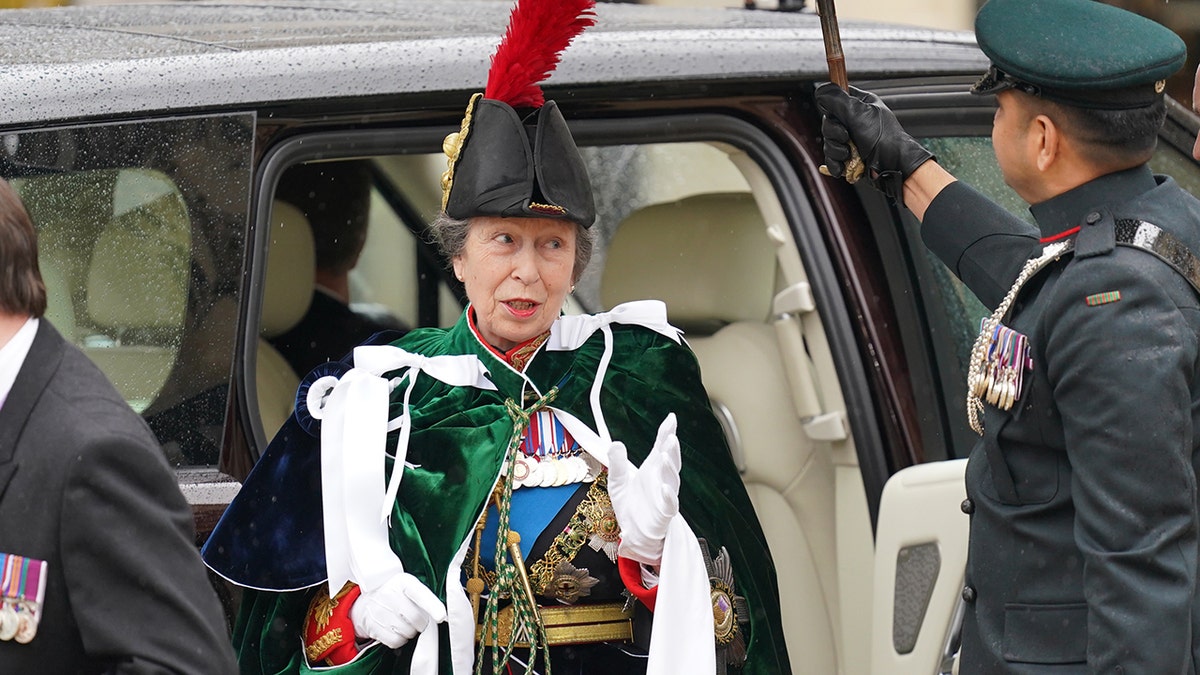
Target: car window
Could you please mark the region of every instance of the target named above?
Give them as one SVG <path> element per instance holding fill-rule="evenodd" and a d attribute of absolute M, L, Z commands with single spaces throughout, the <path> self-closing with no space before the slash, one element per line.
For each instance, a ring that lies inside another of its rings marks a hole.
<path fill-rule="evenodd" d="M 265 438 L 270 438 L 290 413 L 297 381 L 322 362 L 342 359 L 357 344 L 382 330 L 406 331 L 417 326 L 452 326 L 464 308 L 461 290 L 424 236 L 424 227 L 441 208 L 440 176 L 447 163 L 441 152 L 386 155 L 298 163 L 282 171 L 273 194 L 272 234 L 267 259 L 256 368 L 257 401 Z M 609 246 L 620 223 L 637 210 L 658 203 L 672 203 L 706 193 L 750 195 L 751 187 L 725 151 L 709 143 L 667 143 L 582 148 L 593 182 L 598 215 L 594 228 L 597 251 L 567 305 L 566 312 L 600 311 L 612 305 L 602 297 L 603 271 Z M 764 321 L 768 313 L 774 281 L 772 275 L 758 302 Z M 301 247 L 290 241 L 297 230 L 307 233 Z M 766 241 L 762 224 L 757 235 Z M 729 296 L 731 307 L 740 301 Z M 757 208 L 751 198 L 746 208 Z"/>
<path fill-rule="evenodd" d="M 990 313 L 939 259 L 922 246 L 914 246 L 922 259 L 916 274 L 929 328 L 926 344 L 944 392 L 944 404 L 948 412 L 949 455 L 966 456 L 976 437 L 967 430 L 962 402 L 965 398 L 965 379 L 970 353 L 981 319 Z M 1029 222 L 1034 222 L 1026 204 L 1004 182 L 993 152 L 991 138 L 985 136 L 923 137 L 922 142 L 948 171 L 994 200 L 1015 215 Z M 1200 195 L 1200 167 L 1185 153 L 1167 143 L 1161 143 L 1149 165 L 1155 172 L 1170 175 L 1192 194 Z M 912 217 L 904 217 L 909 242 L 919 242 L 919 224 Z"/>
<path fill-rule="evenodd" d="M 99 366 L 133 409 L 144 416 L 175 466 L 209 466 L 217 462 L 227 397 L 240 287 L 238 283 L 246 216 L 252 117 L 226 116 L 72 128 L 4 135 L 4 170 L 27 207 L 39 235 L 39 262 L 48 292 L 47 320 Z"/>
<path fill-rule="evenodd" d="M 152 170 L 131 168 L 73 172 L 20 179 L 12 181 L 38 226 L 40 266 L 47 289 L 48 320 L 98 364 L 136 412 L 144 412 L 158 397 L 178 356 L 185 324 L 190 273 L 191 226 L 183 196 L 166 174 Z"/>

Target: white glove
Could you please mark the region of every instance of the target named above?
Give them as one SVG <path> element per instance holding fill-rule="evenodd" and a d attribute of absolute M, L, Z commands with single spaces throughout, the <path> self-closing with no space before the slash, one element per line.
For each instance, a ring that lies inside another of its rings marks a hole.
<path fill-rule="evenodd" d="M 664 541 L 669 523 L 678 512 L 681 462 L 679 441 L 676 435 L 677 422 L 674 413 L 669 413 L 661 424 L 653 448 L 639 469 L 629 461 L 624 443 L 614 442 L 609 449 L 609 468 L 608 489 L 621 534 L 618 555 L 649 565 L 658 565 L 661 561 Z"/>
<path fill-rule="evenodd" d="M 444 621 L 447 615 L 446 608 L 433 592 L 415 577 L 407 573 L 398 573 L 378 588 L 369 592 L 364 590 L 350 608 L 349 615 L 357 636 L 376 640 L 393 649 L 399 648 L 421 633 L 430 625 Z"/>

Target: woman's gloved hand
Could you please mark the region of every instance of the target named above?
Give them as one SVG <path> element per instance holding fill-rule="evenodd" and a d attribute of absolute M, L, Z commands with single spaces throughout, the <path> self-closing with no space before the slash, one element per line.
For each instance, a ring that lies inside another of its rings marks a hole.
<path fill-rule="evenodd" d="M 671 413 L 661 422 L 654 445 L 641 467 L 634 467 L 628 458 L 624 444 L 615 441 L 609 448 L 608 490 L 621 532 L 618 555 L 649 565 L 658 565 L 661 561 L 665 536 L 669 522 L 678 512 L 681 462 L 679 441 L 676 435 L 677 423 L 675 415 Z"/>
<path fill-rule="evenodd" d="M 892 112 L 875 94 L 852 87 L 847 92 L 831 82 L 818 86 L 815 92 L 817 106 L 823 115 L 822 130 L 825 164 L 833 175 L 842 176 L 845 162 L 851 157 L 850 142 L 855 144 L 866 167 L 868 175 L 874 187 L 897 200 L 903 197 L 903 181 L 922 164 L 935 157 L 904 130 Z"/>
<path fill-rule="evenodd" d="M 447 614 L 445 606 L 431 590 L 411 574 L 402 572 L 393 576 L 380 587 L 372 591 L 363 590 L 350 609 L 350 618 L 357 636 L 376 640 L 394 649 L 402 646 L 424 631 L 430 625 L 445 621 Z"/>

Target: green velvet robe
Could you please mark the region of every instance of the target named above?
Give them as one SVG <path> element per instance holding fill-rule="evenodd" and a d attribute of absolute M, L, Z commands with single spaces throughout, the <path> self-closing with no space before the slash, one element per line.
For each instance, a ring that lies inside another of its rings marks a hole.
<path fill-rule="evenodd" d="M 776 575 L 765 539 L 702 384 L 696 358 L 690 349 L 644 327 L 613 324 L 614 347 L 601 395 L 601 404 L 612 438 L 626 443 L 631 461 L 639 465 L 652 447 L 659 424 L 670 411 L 677 414 L 682 457 L 680 510 L 698 537 L 706 538 L 713 553 L 726 546 L 733 564 L 736 592 L 747 599 L 751 612 L 744 674 L 775 675 L 790 672 L 782 631 Z M 426 356 L 476 354 L 488 369 L 498 391 L 449 386 L 428 376 L 419 377 L 410 402 L 413 428 L 406 461 L 419 466 L 407 468 L 392 517 L 391 543 L 407 570 L 445 599 L 445 571 L 473 527 L 497 477 L 512 427 L 504 400 L 523 401 L 525 380 L 476 339 L 464 314 L 452 329 L 417 329 L 393 344 L 408 351 Z M 244 673 L 309 673 L 301 649 L 301 627 L 312 591 L 277 593 L 246 590 L 234 637 Z M 580 348 L 571 352 L 540 350 L 527 364 L 525 374 L 542 395 L 557 385 L 559 393 L 551 405 L 565 410 L 595 429 L 588 398 L 604 348 L 604 336 L 598 331 Z M 378 645 L 336 673 L 408 673 L 411 645 L 395 652 Z M 450 673 L 449 634 L 441 625 L 441 672 Z M 392 417 L 401 413 L 403 385 L 393 392 Z"/>

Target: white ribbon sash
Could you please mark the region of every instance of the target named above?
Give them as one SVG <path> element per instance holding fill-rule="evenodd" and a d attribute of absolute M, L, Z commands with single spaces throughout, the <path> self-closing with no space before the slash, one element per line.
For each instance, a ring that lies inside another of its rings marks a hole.
<path fill-rule="evenodd" d="M 452 386 L 469 386 L 489 390 L 495 389 L 482 362 L 474 355 L 421 356 L 390 345 L 356 347 L 354 354 L 355 367 L 338 379 L 330 375 L 313 382 L 308 395 L 308 410 L 314 418 L 322 420 L 321 439 L 322 492 L 327 572 L 330 594 L 336 594 L 349 579 L 357 582 L 364 591 L 374 590 L 396 573 L 403 572 L 403 565 L 392 550 L 388 539 L 388 519 L 399 487 L 411 433 L 410 396 L 420 372 Z M 404 396 L 393 473 L 384 490 L 385 442 L 389 426 L 388 411 L 391 390 L 407 375 L 409 381 Z M 382 374 L 401 370 L 398 377 L 390 381 L 383 379 Z"/>

